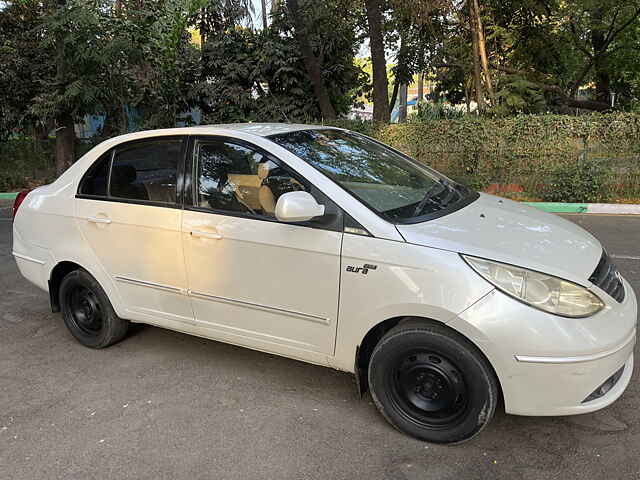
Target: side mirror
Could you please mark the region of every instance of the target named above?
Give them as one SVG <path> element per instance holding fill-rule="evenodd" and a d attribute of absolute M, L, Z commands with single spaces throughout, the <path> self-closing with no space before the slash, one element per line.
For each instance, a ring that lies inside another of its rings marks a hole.
<path fill-rule="evenodd" d="M 296 191 L 283 194 L 278 199 L 275 210 L 275 215 L 278 220 L 284 222 L 301 222 L 311 220 L 312 218 L 324 215 L 325 211 L 325 207 L 317 203 L 315 199 L 310 193 L 303 191 Z"/>

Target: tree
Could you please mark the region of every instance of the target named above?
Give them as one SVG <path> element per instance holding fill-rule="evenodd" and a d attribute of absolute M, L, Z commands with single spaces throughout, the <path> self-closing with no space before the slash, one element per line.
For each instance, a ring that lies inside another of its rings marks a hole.
<path fill-rule="evenodd" d="M 45 90 L 40 79 L 54 77 L 55 67 L 49 58 L 51 54 L 40 47 L 41 35 L 38 30 L 45 7 L 42 3 L 35 1 L 10 2 L 0 13 L 0 29 L 3 33 L 0 37 L 0 94 L 0 140 L 5 139 L 15 131 L 31 132 L 36 131 L 36 136 L 40 138 L 47 125 L 47 121 L 34 116 L 28 108 L 34 98 Z"/>
<path fill-rule="evenodd" d="M 365 5 L 371 53 L 373 80 L 373 116 L 376 121 L 384 122 L 388 122 L 390 117 L 390 112 L 388 94 L 387 70 L 384 43 L 384 28 L 383 21 L 382 0 L 365 0 Z"/>
<path fill-rule="evenodd" d="M 626 55 L 634 46 L 632 42 L 625 42 L 625 34 L 637 26 L 640 13 L 640 2 L 617 0 L 583 0 L 539 2 L 535 0 L 527 0 L 516 4 L 493 1 L 490 5 L 491 15 L 495 22 L 497 44 L 503 43 L 502 52 L 496 59 L 496 69 L 508 75 L 515 75 L 527 81 L 545 95 L 551 105 L 600 111 L 609 109 L 612 78 L 621 78 L 622 72 L 614 70 L 616 57 Z M 591 80 L 595 85 L 595 99 L 578 98 L 578 91 Z"/>
<path fill-rule="evenodd" d="M 295 32 L 294 21 L 286 4 L 273 9 L 271 26 L 260 31 L 238 26 L 226 29 L 218 35 L 212 33 L 206 55 L 203 73 L 207 80 L 201 84 L 201 99 L 208 107 L 206 121 L 217 122 L 240 121 L 313 121 L 326 118 L 320 108 Z M 331 0 L 324 0 L 320 3 L 307 1 L 298 7 L 304 7 L 308 19 L 307 36 L 316 56 L 332 59 L 322 69 L 322 82 L 335 115 L 346 114 L 364 87 L 365 76 L 360 67 L 355 65 L 354 58 L 358 42 L 354 33 L 353 19 L 349 17 L 347 8 L 341 8 Z"/>
<path fill-rule="evenodd" d="M 308 34 L 307 20 L 303 17 L 303 13 L 300 8 L 297 0 L 286 0 L 288 10 L 294 25 L 294 34 L 299 45 L 310 80 L 312 84 L 314 93 L 319 105 L 322 115 L 325 120 L 332 120 L 336 118 L 336 114 L 330 99 L 322 77 L 322 66 L 324 59 L 322 53 L 317 57 L 313 50 Z"/>
<path fill-rule="evenodd" d="M 174 126 L 179 113 L 188 109 L 195 103 L 194 88 L 197 78 L 197 52 L 190 43 L 187 28 L 192 0 L 144 2 L 137 0 L 113 2 L 109 0 L 51 0 L 45 1 L 26 0 L 9 4 L 0 14 L 0 24 L 15 34 L 2 39 L 0 54 L 0 70 L 6 73 L 7 83 L 2 90 L 2 125 L 9 125 L 12 120 L 17 120 L 16 126 L 25 128 L 52 123 L 56 134 L 56 163 L 59 174 L 75 160 L 74 147 L 75 142 L 74 123 L 88 114 L 106 114 L 104 134 L 109 135 L 127 131 L 129 126 L 126 109 L 135 110 L 141 114 L 137 124 L 146 127 Z M 10 92 L 18 87 L 20 96 L 12 100 Z"/>

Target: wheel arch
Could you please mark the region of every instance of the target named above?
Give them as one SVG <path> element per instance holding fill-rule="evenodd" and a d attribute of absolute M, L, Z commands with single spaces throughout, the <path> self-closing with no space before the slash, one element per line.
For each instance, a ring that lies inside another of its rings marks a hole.
<path fill-rule="evenodd" d="M 59 312 L 60 310 L 59 294 L 60 286 L 64 277 L 73 271 L 78 270 L 87 270 L 77 263 L 70 261 L 59 261 L 50 272 L 48 283 L 50 300 L 52 312 Z"/>
<path fill-rule="evenodd" d="M 464 338 L 486 361 L 494 375 L 498 385 L 500 398 L 503 398 L 502 388 L 500 379 L 492 363 L 489 358 L 481 348 L 471 339 L 463 333 L 441 321 L 426 317 L 414 316 L 397 316 L 382 321 L 371 327 L 362 340 L 356 349 L 354 367 L 354 373 L 358 392 L 362 397 L 368 390 L 368 370 L 370 358 L 375 347 L 382 337 L 390 330 L 400 324 L 408 323 L 435 324 L 445 328 Z"/>

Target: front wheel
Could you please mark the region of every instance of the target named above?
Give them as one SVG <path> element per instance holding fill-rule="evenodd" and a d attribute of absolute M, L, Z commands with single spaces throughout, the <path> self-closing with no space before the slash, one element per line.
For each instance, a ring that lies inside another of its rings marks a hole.
<path fill-rule="evenodd" d="M 394 327 L 379 341 L 371 355 L 368 375 L 369 385 L 374 402 L 385 418 L 400 431 L 423 440 L 436 443 L 454 443 L 468 440 L 480 432 L 490 421 L 495 411 L 498 395 L 497 381 L 491 367 L 479 351 L 463 337 L 443 326 L 411 321 Z"/>
<path fill-rule="evenodd" d="M 122 339 L 127 333 L 129 322 L 118 317 L 110 303 L 105 292 L 94 278 L 84 270 L 75 270 L 65 276 L 60 284 L 59 299 L 64 321 L 67 327 L 75 338 L 82 344 L 91 348 L 103 348 L 111 345 Z"/>

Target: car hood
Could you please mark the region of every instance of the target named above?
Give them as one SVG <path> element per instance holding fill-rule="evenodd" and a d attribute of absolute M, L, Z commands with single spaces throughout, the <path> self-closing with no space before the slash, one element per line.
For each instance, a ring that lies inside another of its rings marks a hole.
<path fill-rule="evenodd" d="M 398 230 L 407 242 L 485 258 L 520 266 L 557 276 L 587 286 L 591 285 L 588 279 L 598 264 L 603 249 L 597 239 L 574 223 L 559 217 L 519 203 L 485 194 L 481 194 L 475 202 L 451 214 L 422 223 L 407 225 L 397 225 Z"/>

